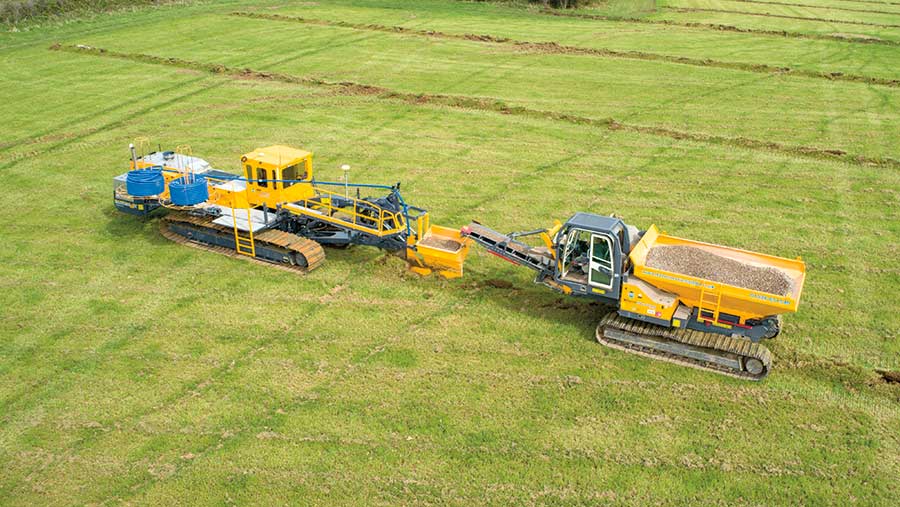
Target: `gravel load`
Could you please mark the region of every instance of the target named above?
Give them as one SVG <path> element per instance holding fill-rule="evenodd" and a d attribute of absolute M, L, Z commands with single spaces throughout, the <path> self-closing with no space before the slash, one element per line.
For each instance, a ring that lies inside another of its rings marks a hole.
<path fill-rule="evenodd" d="M 434 236 L 428 236 L 418 243 L 418 244 L 430 247 L 454 252 L 460 249 L 462 245 L 460 242 L 451 239 L 447 239 Z"/>
<path fill-rule="evenodd" d="M 770 267 L 759 267 L 721 256 L 699 248 L 687 246 L 657 246 L 649 250 L 646 261 L 647 267 L 678 273 L 757 291 L 780 295 L 790 295 L 793 290 L 793 282 L 783 271 Z"/>

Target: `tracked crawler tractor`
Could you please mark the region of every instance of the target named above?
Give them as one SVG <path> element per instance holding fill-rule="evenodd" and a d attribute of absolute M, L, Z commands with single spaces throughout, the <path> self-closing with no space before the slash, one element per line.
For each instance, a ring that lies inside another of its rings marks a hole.
<path fill-rule="evenodd" d="M 114 179 L 114 202 L 119 211 L 142 216 L 163 208 L 168 211 L 161 221 L 161 233 L 173 241 L 225 255 L 273 265 L 288 271 L 305 273 L 319 266 L 325 259 L 324 246 L 369 245 L 402 256 L 418 274 L 437 273 L 446 278 L 460 277 L 471 242 L 478 243 L 492 254 L 537 272 L 535 280 L 564 294 L 597 300 L 611 307 L 596 329 L 596 340 L 608 347 L 743 379 L 762 380 L 771 370 L 771 354 L 761 342 L 779 335 L 782 314 L 797 310 L 805 276 L 803 262 L 668 236 L 653 226 L 643 232 L 617 218 L 581 213 L 550 228 L 505 235 L 474 222 L 460 230 L 431 225 L 428 211 L 406 204 L 397 185 L 351 184 L 345 173 L 343 182 L 330 182 L 313 179 L 312 153 L 283 146 L 261 148 L 241 156 L 241 175 L 218 171 L 186 149 L 138 154 L 132 144 L 131 170 Z M 388 191 L 383 197 L 360 197 L 362 189 Z M 521 238 L 539 236 L 542 244 L 532 247 Z"/>
<path fill-rule="evenodd" d="M 161 219 L 161 234 L 172 240 L 221 254 L 273 264 L 290 271 L 307 272 L 325 262 L 324 246 L 368 245 L 383 249 L 406 259 L 412 269 L 421 274 L 436 273 L 447 278 L 460 277 L 469 246 L 458 230 L 432 225 L 427 210 L 406 204 L 400 192 L 400 185 L 354 184 L 344 174 L 344 182 L 316 181 L 313 176 L 312 153 L 284 146 L 271 146 L 255 150 L 241 157 L 242 175 L 213 169 L 205 160 L 191 156 L 189 148 L 139 154 L 132 144 L 132 169 L 114 179 L 114 201 L 117 208 L 126 213 L 144 216 L 162 208 L 169 212 Z M 360 197 L 361 190 L 380 190 L 388 193 L 381 197 Z"/>

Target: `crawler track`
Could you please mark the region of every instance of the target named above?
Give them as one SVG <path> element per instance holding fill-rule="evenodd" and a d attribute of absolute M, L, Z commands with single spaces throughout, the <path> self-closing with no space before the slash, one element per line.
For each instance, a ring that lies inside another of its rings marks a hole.
<path fill-rule="evenodd" d="M 257 246 L 265 245 L 270 248 L 284 253 L 286 257 L 293 259 L 293 263 L 279 263 L 238 253 L 235 249 L 201 242 L 184 236 L 172 230 L 171 226 L 176 223 L 195 229 L 232 237 L 234 233 L 231 228 L 212 223 L 212 219 L 208 217 L 197 217 L 184 213 L 171 213 L 163 218 L 160 224 L 160 231 L 163 236 L 177 243 L 235 258 L 243 259 L 290 272 L 304 274 L 322 264 L 325 258 L 324 250 L 317 242 L 283 231 L 271 229 L 258 233 L 254 236 L 254 241 Z"/>
<path fill-rule="evenodd" d="M 742 339 L 732 338 L 724 335 L 687 329 L 666 328 L 621 317 L 614 311 L 603 317 L 596 330 L 596 338 L 600 343 L 609 347 L 655 359 L 746 380 L 760 380 L 766 377 L 771 368 L 771 353 L 765 346 Z"/>

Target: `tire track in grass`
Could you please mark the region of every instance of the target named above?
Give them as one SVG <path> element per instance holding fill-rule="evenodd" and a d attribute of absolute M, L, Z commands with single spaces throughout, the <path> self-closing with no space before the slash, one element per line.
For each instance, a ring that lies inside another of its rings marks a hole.
<path fill-rule="evenodd" d="M 99 132 L 108 127 L 88 127 L 72 131 L 66 130 L 98 118 L 106 114 L 113 113 L 135 104 L 140 104 L 149 99 L 163 95 L 171 91 L 183 89 L 201 79 L 194 79 L 149 92 L 138 97 L 112 103 L 101 109 L 92 110 L 84 115 L 67 118 L 65 122 L 50 127 L 32 137 L 24 137 L 10 141 L 0 142 L 0 153 L 17 148 L 69 140 L 74 139 L 79 140 Z M 0 162 L 4 162 L 3 155 L 0 155 Z"/>
<path fill-rule="evenodd" d="M 110 121 L 99 127 L 89 128 L 75 132 L 71 135 L 56 136 L 40 142 L 54 143 L 42 149 L 25 152 L 15 153 L 9 156 L 7 161 L 0 155 L 0 171 L 10 169 L 24 160 L 43 155 L 51 154 L 62 148 L 82 141 L 90 136 L 122 126 L 154 108 L 165 107 L 191 97 L 205 93 L 213 89 L 219 85 L 211 85 L 194 90 L 131 112 L 122 117 Z M 120 105 L 108 108 L 77 119 L 68 123 L 78 124 L 118 110 L 135 102 L 129 101 Z M 159 90 L 155 93 L 143 96 L 139 99 L 157 97 L 161 93 L 177 89 L 185 89 L 205 79 L 201 77 Z M 18 146 L 25 146 L 25 143 Z"/>
<path fill-rule="evenodd" d="M 458 311 L 457 304 L 452 304 L 440 311 L 428 312 L 425 317 L 414 322 L 403 328 L 403 332 L 380 341 L 368 349 L 366 354 L 356 359 L 351 358 L 334 374 L 296 396 L 288 403 L 268 408 L 256 421 L 252 421 L 247 430 L 231 435 L 224 433 L 217 439 L 199 449 L 189 450 L 193 456 L 190 460 L 183 459 L 175 464 L 172 472 L 162 479 L 147 478 L 131 483 L 120 489 L 126 492 L 122 495 L 115 496 L 109 493 L 106 500 L 99 505 L 118 503 L 136 496 L 154 485 L 168 480 L 180 474 L 204 458 L 208 458 L 222 450 L 228 450 L 251 438 L 262 438 L 263 433 L 267 434 L 265 438 L 277 438 L 275 431 L 290 420 L 291 414 L 309 402 L 313 402 L 320 397 L 320 393 L 335 388 L 348 379 L 357 371 L 365 367 L 368 360 L 381 353 L 389 346 L 401 338 L 413 334 L 428 323 Z M 350 272 L 345 281 L 351 279 L 368 264 L 356 264 L 357 269 Z M 258 421 L 272 421 L 264 425 L 253 425 Z"/>
<path fill-rule="evenodd" d="M 780 2 L 764 0 L 730 0 L 730 1 L 743 3 L 756 4 L 779 6 L 786 6 L 816 9 L 820 9 L 840 11 L 860 13 L 896 15 L 900 16 L 900 11 L 886 11 L 863 9 L 858 9 L 843 7 L 833 7 L 820 5 Z"/>
<path fill-rule="evenodd" d="M 423 319 L 405 328 L 403 333 L 386 338 L 369 347 L 365 355 L 342 365 L 335 374 L 294 397 L 286 403 L 268 408 L 246 427 L 233 433 L 225 432 L 216 439 L 198 449 L 182 449 L 190 452 L 192 458 L 176 461 L 171 472 L 162 478 L 144 478 L 119 489 L 123 493 L 114 497 L 111 493 L 101 505 L 131 500 L 145 493 L 154 486 L 178 477 L 200 462 L 214 459 L 217 454 L 232 451 L 252 439 L 274 439 L 296 443 L 308 442 L 343 446 L 350 445 L 368 447 L 373 453 L 380 447 L 392 444 L 390 439 L 369 441 L 351 438 L 324 436 L 290 438 L 279 434 L 278 430 L 291 420 L 292 415 L 306 404 L 315 402 L 330 391 L 339 387 L 354 375 L 366 371 L 366 363 L 399 340 L 412 335 L 423 326 L 457 312 L 457 304 L 451 303 L 441 311 L 427 313 Z M 718 384 L 734 396 L 757 399 L 759 394 L 746 391 L 741 383 L 732 387 L 732 380 L 714 376 L 709 382 Z M 803 470 L 771 471 L 751 463 L 743 463 L 738 465 L 741 470 L 766 476 L 785 475 L 804 475 Z M 567 379 L 556 377 L 542 377 L 537 380 L 533 375 L 522 377 L 530 386 L 537 382 L 547 384 L 564 384 Z M 641 462 L 622 455 L 612 455 L 606 454 L 605 458 L 623 466 Z M 600 388 L 607 388 L 609 384 L 645 381 L 624 380 L 608 382 L 597 381 L 591 382 Z M 701 390 L 696 384 L 677 383 L 678 389 Z M 512 455 L 527 457 L 531 455 L 526 449 L 517 449 Z M 417 371 L 425 379 L 430 375 L 447 375 L 446 372 L 421 373 Z M 660 464 L 669 467 L 679 467 L 679 462 L 673 461 Z M 856 407 L 868 414 L 872 404 Z M 572 457 L 568 450 L 558 449 L 567 457 Z M 814 381 L 824 381 L 813 376 Z M 267 421 L 263 425 L 257 421 Z"/>
<path fill-rule="evenodd" d="M 122 423 L 137 426 L 142 419 L 165 409 L 175 407 L 208 391 L 215 384 L 242 367 L 252 363 L 254 357 L 280 339 L 280 335 L 274 333 L 264 339 L 256 340 L 229 357 L 225 358 L 216 366 L 200 377 L 182 382 L 180 387 L 151 407 L 143 408 L 103 421 L 103 427 L 116 426 Z M 87 435 L 66 449 L 69 454 L 67 458 L 96 442 L 106 432 L 102 430 Z M 376 257 L 372 261 L 356 264 L 341 283 L 346 283 L 373 262 L 377 262 L 381 257 Z M 310 306 L 304 315 L 304 319 L 309 319 L 318 314 L 326 305 L 319 304 Z M 149 478 L 130 482 L 127 491 L 131 492 L 137 487 L 132 484 L 136 482 L 140 486 L 155 479 Z M 114 494 L 110 493 L 101 505 L 120 500 Z M 301 404 L 309 401 L 305 393 L 298 402 Z M 229 437 L 220 436 L 215 442 L 220 443 Z M 126 464 L 131 465 L 140 464 L 140 460 Z M 274 413 L 276 407 L 269 411 Z M 177 463 L 174 468 L 180 469 Z"/>
<path fill-rule="evenodd" d="M 445 39 L 471 41 L 481 43 L 503 45 L 528 53 L 546 54 L 574 55 L 607 58 L 651 61 L 752 72 L 766 74 L 780 74 L 835 81 L 857 82 L 890 87 L 900 87 L 900 79 L 892 79 L 850 74 L 839 72 L 821 72 L 774 65 L 723 61 L 670 55 L 631 50 L 627 51 L 564 45 L 554 42 L 536 42 L 524 41 L 484 34 L 459 34 L 428 30 L 413 29 L 399 26 L 354 23 L 271 14 L 248 12 L 233 12 L 234 16 L 263 20 L 290 22 L 321 26 L 348 28 L 356 30 L 371 31 Z"/>
<path fill-rule="evenodd" d="M 896 5 L 900 6 L 900 2 L 887 1 L 883 2 L 875 0 L 841 0 L 847 2 L 867 4 L 878 5 L 884 6 L 885 5 Z"/>
<path fill-rule="evenodd" d="M 840 24 L 845 24 L 876 27 L 883 28 L 900 28 L 900 24 L 884 24 L 871 22 L 852 20 L 843 20 L 824 18 L 819 18 L 789 15 L 732 10 L 724 9 L 702 8 L 676 7 L 664 7 L 664 9 L 674 12 L 683 13 L 696 13 L 705 12 L 753 16 L 807 21 Z"/>
<path fill-rule="evenodd" d="M 606 128 L 610 130 L 620 130 L 674 139 L 708 144 L 774 152 L 794 156 L 841 161 L 861 166 L 871 166 L 900 169 L 900 160 L 886 157 L 877 157 L 848 153 L 844 150 L 785 144 L 779 142 L 738 136 L 734 137 L 693 131 L 680 130 L 660 125 L 647 125 L 626 123 L 613 118 L 591 118 L 568 113 L 555 112 L 510 105 L 499 99 L 453 95 L 401 92 L 383 87 L 346 81 L 333 82 L 318 78 L 242 68 L 170 57 L 165 57 L 136 53 L 124 53 L 86 45 L 65 45 L 55 44 L 49 49 L 59 51 L 190 69 L 241 79 L 256 79 L 326 88 L 343 95 L 373 96 L 384 100 L 396 100 L 415 105 L 437 105 L 461 109 L 492 112 Z"/>
<path fill-rule="evenodd" d="M 825 34 L 794 32 L 782 30 L 772 30 L 748 28 L 721 24 L 667 20 L 654 20 L 642 18 L 617 18 L 592 14 L 563 12 L 546 9 L 537 12 L 543 15 L 614 22 L 662 25 L 704 30 L 731 32 L 752 35 L 817 40 L 823 40 L 849 43 L 870 44 L 877 44 L 895 46 L 900 46 L 900 41 L 887 40 L 872 36 L 856 37 L 834 34 Z"/>

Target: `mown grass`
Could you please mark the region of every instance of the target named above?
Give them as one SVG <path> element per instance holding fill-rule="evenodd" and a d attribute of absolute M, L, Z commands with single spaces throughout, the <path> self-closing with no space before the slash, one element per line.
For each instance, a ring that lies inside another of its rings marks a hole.
<path fill-rule="evenodd" d="M 835 99 L 836 90 L 830 82 L 776 75 L 766 75 L 726 69 L 709 69 L 700 75 L 685 71 L 680 64 L 523 53 L 512 50 L 453 40 L 422 41 L 419 37 L 250 19 L 211 14 L 203 17 L 166 21 L 146 26 L 160 37 L 158 41 L 147 45 L 138 38 L 126 37 L 125 29 L 70 41 L 122 52 L 134 52 L 336 80 L 349 80 L 409 93 L 466 95 L 502 99 L 509 104 L 600 119 L 611 117 L 623 122 L 701 132 L 843 151 L 855 155 L 892 158 L 900 130 L 889 112 L 896 108 L 896 95 L 889 90 L 856 83 L 854 93 Z M 873 117 L 883 127 L 876 130 L 865 129 Z M 558 74 L 559 61 L 564 61 L 568 71 L 564 77 Z M 290 53 L 299 43 L 314 49 Z M 666 80 L 667 86 L 651 88 L 656 79 Z M 268 41 L 264 47 L 257 43 L 262 37 Z M 466 68 L 465 78 L 460 77 L 459 68 Z"/>
<path fill-rule="evenodd" d="M 869 24 L 878 25 L 896 25 L 900 19 L 900 10 L 895 6 L 884 4 L 853 5 L 849 3 L 825 2 L 821 3 L 813 2 L 783 2 L 790 5 L 785 5 L 778 2 L 771 3 L 767 2 L 761 3 L 737 0 L 663 0 L 662 7 L 697 9 L 704 9 L 745 13 L 745 17 L 761 14 L 776 16 L 788 16 L 796 18 L 808 18 L 812 20 L 827 20 L 834 24 L 844 23 L 854 25 Z M 796 20 L 802 23 L 809 23 L 801 19 Z"/>
<path fill-rule="evenodd" d="M 0 504 L 30 504 L 491 504 L 892 504 L 900 471 L 900 391 L 874 374 L 874 368 L 899 369 L 897 301 L 898 173 L 892 169 L 768 150 L 715 144 L 491 110 L 345 93 L 334 87 L 222 76 L 199 70 L 47 49 L 54 42 L 95 44 L 109 49 L 382 85 L 407 91 L 489 97 L 542 109 L 638 119 L 654 124 L 671 123 L 674 107 L 663 104 L 675 79 L 698 87 L 682 90 L 684 108 L 716 107 L 742 120 L 734 132 L 769 139 L 794 128 L 805 144 L 840 145 L 849 151 L 895 157 L 896 89 L 789 77 L 773 78 L 696 67 L 557 55 L 520 55 L 479 44 L 235 18 L 229 12 L 262 6 L 286 13 L 348 13 L 390 21 L 386 3 L 291 5 L 237 2 L 106 16 L 26 33 L 2 35 L 0 88 L 5 98 L 0 164 L 8 189 L 0 195 L 0 461 Z M 641 227 L 655 222 L 670 233 L 807 260 L 810 272 L 800 313 L 787 317 L 785 333 L 770 345 L 777 359 L 774 373 L 762 384 L 749 384 L 603 349 L 591 340 L 600 309 L 563 298 L 531 283 L 529 274 L 475 251 L 462 280 L 451 282 L 409 275 L 401 261 L 369 249 L 329 250 L 326 265 L 305 278 L 172 244 L 159 237 L 156 220 L 144 222 L 115 213 L 110 202 L 111 178 L 125 169 L 128 141 L 144 135 L 168 148 L 185 142 L 217 167 L 235 170 L 241 152 L 276 142 L 312 149 L 321 177 L 336 177 L 340 163 L 351 163 L 354 181 L 401 182 L 408 201 L 431 208 L 434 222 L 456 227 L 476 218 L 504 230 L 531 229 L 580 210 L 616 214 Z M 492 33 L 508 6 L 415 3 L 416 28 L 450 30 L 454 13 Z M 782 114 L 734 103 L 739 92 L 723 88 L 715 100 L 689 94 L 729 78 L 765 97 L 759 81 L 779 80 Z M 849 106 L 826 104 L 819 94 L 858 108 L 852 128 L 801 119 L 825 107 L 835 117 L 853 115 Z M 634 114 L 639 94 L 599 90 L 640 71 L 645 110 Z M 585 75 L 598 87 L 550 95 L 549 78 L 573 87 Z M 562 38 L 583 28 L 585 20 L 548 18 Z M 513 281 L 512 290 L 493 289 L 490 278 Z M 845 44 L 848 55 L 880 48 Z M 523 11 L 520 18 L 536 25 L 546 18 Z M 701 131 L 721 134 L 718 122 L 708 121 Z M 776 39 L 785 50 L 798 41 Z M 679 128 L 701 128 L 689 118 Z"/>
<path fill-rule="evenodd" d="M 813 9 L 791 6 L 783 7 L 767 4 L 756 4 L 723 0 L 666 0 L 661 3 L 661 10 L 654 18 L 683 22 L 695 22 L 731 25 L 754 29 L 771 29 L 814 34 L 846 34 L 860 38 L 873 37 L 886 40 L 898 40 L 900 30 L 895 26 L 900 23 L 900 16 L 890 14 L 866 13 Z M 678 8 L 701 9 L 705 10 L 692 12 L 679 12 Z M 896 6 L 887 6 L 876 10 L 897 11 Z M 788 3 L 806 3 L 812 5 L 820 5 L 815 2 L 784 2 Z"/>
<path fill-rule="evenodd" d="M 437 30 L 460 34 L 490 34 L 522 41 L 543 42 L 551 41 L 574 46 L 624 51 L 635 50 L 677 56 L 798 68 L 822 72 L 838 72 L 896 78 L 895 66 L 900 65 L 900 53 L 892 46 L 831 40 L 790 39 L 780 36 L 756 36 L 702 28 L 652 24 L 656 17 L 645 17 L 638 21 L 585 19 L 551 16 L 534 10 L 513 8 L 502 5 L 457 4 L 438 1 L 428 1 L 403 4 L 404 9 L 396 9 L 396 2 L 369 0 L 364 3 L 349 1 L 333 1 L 259 10 L 264 13 L 277 13 L 301 16 L 305 18 L 366 24 L 370 23 L 419 29 Z M 730 21 L 737 22 L 739 18 L 732 16 Z"/>

